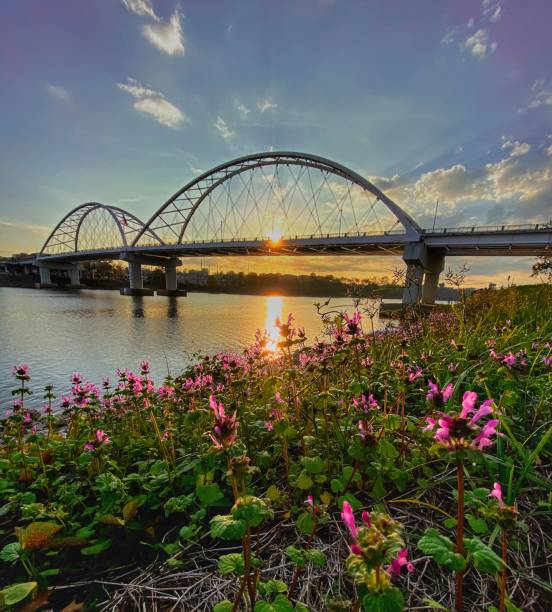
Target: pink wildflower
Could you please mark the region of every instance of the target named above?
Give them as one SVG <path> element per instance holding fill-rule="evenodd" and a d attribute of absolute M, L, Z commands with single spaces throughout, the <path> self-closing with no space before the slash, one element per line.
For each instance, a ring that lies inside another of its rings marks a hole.
<path fill-rule="evenodd" d="M 412 563 L 408 561 L 408 549 L 403 549 L 399 551 L 396 559 L 392 560 L 390 565 L 386 568 L 388 573 L 400 577 L 402 568 L 405 567 L 409 573 L 414 571 L 414 567 Z"/>
<path fill-rule="evenodd" d="M 348 501 L 344 501 L 342 509 L 341 518 L 350 532 L 352 538 L 356 539 L 358 532 L 355 522 L 354 514 L 351 506 Z"/>
<path fill-rule="evenodd" d="M 493 486 L 493 488 L 490 494 L 489 493 L 489 497 L 494 497 L 498 502 L 498 504 L 500 508 L 504 507 L 504 504 L 502 494 L 502 489 L 500 483 L 496 482 L 495 482 Z"/>

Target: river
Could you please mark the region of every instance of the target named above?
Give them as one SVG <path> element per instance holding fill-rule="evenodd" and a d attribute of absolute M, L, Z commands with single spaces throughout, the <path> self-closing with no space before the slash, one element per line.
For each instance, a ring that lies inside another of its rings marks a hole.
<path fill-rule="evenodd" d="M 85 290 L 70 292 L 0 287 L 0 416 L 11 405 L 11 390 L 16 382 L 11 376 L 12 364 L 29 363 L 32 379 L 30 385 L 34 392 L 28 402 L 37 409 L 42 406 L 42 392 L 45 384 L 53 384 L 58 398 L 70 388 L 70 377 L 73 372 L 79 372 L 89 381 L 99 384 L 106 375 L 113 379 L 116 368 L 137 369 L 141 360 L 149 359 L 155 381 L 161 383 L 168 371 L 174 375 L 195 361 L 194 355 L 216 352 L 225 349 L 239 349 L 252 343 L 256 328 L 266 329 L 276 338 L 275 319 L 293 312 L 298 326 L 304 327 L 309 340 L 322 333 L 322 325 L 313 303 L 322 302 L 323 298 L 192 293 L 184 298 L 120 296 L 117 291 Z M 347 307 L 348 299 L 333 298 L 332 302 Z M 375 320 L 377 328 L 386 325 Z"/>

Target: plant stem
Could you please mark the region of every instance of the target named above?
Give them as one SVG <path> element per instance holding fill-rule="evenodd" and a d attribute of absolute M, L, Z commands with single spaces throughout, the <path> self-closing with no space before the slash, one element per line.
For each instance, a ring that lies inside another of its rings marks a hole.
<path fill-rule="evenodd" d="M 505 612 L 506 580 L 506 575 L 507 545 L 507 533 L 505 529 L 502 529 L 501 540 L 501 557 L 504 564 L 503 568 L 499 574 L 499 612 Z"/>
<path fill-rule="evenodd" d="M 457 490 L 458 494 L 457 501 L 457 531 L 456 552 L 464 556 L 464 476 L 462 459 L 459 458 L 457 462 Z M 463 585 L 464 571 L 457 571 L 455 579 L 455 612 L 462 612 L 463 608 Z"/>

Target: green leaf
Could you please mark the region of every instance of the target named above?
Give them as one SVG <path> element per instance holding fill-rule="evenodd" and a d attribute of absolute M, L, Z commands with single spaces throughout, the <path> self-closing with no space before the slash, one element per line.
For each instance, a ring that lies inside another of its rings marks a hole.
<path fill-rule="evenodd" d="M 299 515 L 296 524 L 298 531 L 306 535 L 310 536 L 312 533 L 315 525 L 315 521 L 312 515 L 308 512 L 304 512 Z"/>
<path fill-rule="evenodd" d="M 302 490 L 306 490 L 310 489 L 313 485 L 313 481 L 311 477 L 307 473 L 304 469 L 297 479 L 295 484 L 298 488 Z"/>
<path fill-rule="evenodd" d="M 396 449 L 392 442 L 382 437 L 378 444 L 378 452 L 380 456 L 386 459 L 393 460 L 397 458 L 400 453 Z"/>
<path fill-rule="evenodd" d="M 260 498 L 252 496 L 239 497 L 232 509 L 232 515 L 235 519 L 244 521 L 248 525 L 252 527 L 256 527 L 261 524 L 264 519 L 272 514 L 267 502 Z"/>
<path fill-rule="evenodd" d="M 278 594 L 272 603 L 264 601 L 257 601 L 254 607 L 254 612 L 293 612 L 293 605 L 290 601 L 285 595 Z"/>
<path fill-rule="evenodd" d="M 34 592 L 37 588 L 37 582 L 26 582 L 12 585 L 4 588 L 0 593 L 2 596 L 4 605 L 8 607 L 16 605 Z"/>
<path fill-rule="evenodd" d="M 488 527 L 486 521 L 483 519 L 475 516 L 471 514 L 466 514 L 466 519 L 470 527 L 475 533 L 479 534 L 483 534 L 488 532 Z"/>
<path fill-rule="evenodd" d="M 443 565 L 454 571 L 463 571 L 466 567 L 467 563 L 465 558 L 461 554 L 454 552 L 454 545 L 451 540 L 439 534 L 435 528 L 427 528 L 423 536 L 418 543 L 418 548 L 423 552 L 431 556 L 439 565 Z"/>
<path fill-rule="evenodd" d="M 100 541 L 92 546 L 86 547 L 81 549 L 81 554 L 86 556 L 97 555 L 101 553 L 110 548 L 112 541 L 111 539 L 106 539 Z"/>
<path fill-rule="evenodd" d="M 363 610 L 366 612 L 402 612 L 404 608 L 404 600 L 401 591 L 395 587 L 391 587 L 380 593 L 367 593 L 362 599 Z"/>
<path fill-rule="evenodd" d="M 219 602 L 213 606 L 213 612 L 232 612 L 233 608 L 233 602 L 232 602 L 228 600 L 224 600 L 220 602 Z"/>
<path fill-rule="evenodd" d="M 246 523 L 242 520 L 237 520 L 231 515 L 217 515 L 210 520 L 210 532 L 212 537 L 226 539 L 224 540 L 240 539 L 243 537 L 246 531 Z"/>
<path fill-rule="evenodd" d="M 303 466 L 310 474 L 320 474 L 324 471 L 325 465 L 324 460 L 318 456 L 313 457 L 304 457 L 300 460 Z"/>
<path fill-rule="evenodd" d="M 326 562 L 326 558 L 325 554 L 321 551 L 316 549 L 305 550 L 305 555 L 308 561 L 311 561 L 315 566 L 320 567 L 324 566 L 325 562 Z"/>
<path fill-rule="evenodd" d="M 241 576 L 244 571 L 244 563 L 243 554 L 239 553 L 233 553 L 229 554 L 223 555 L 218 559 L 218 568 L 219 572 L 223 575 L 234 573 Z"/>
<path fill-rule="evenodd" d="M 493 574 L 498 572 L 503 568 L 504 564 L 501 558 L 488 546 L 480 540 L 476 538 L 466 538 L 465 543 L 466 549 L 471 556 L 475 567 L 480 571 Z"/>
<path fill-rule="evenodd" d="M 301 548 L 297 547 L 292 544 L 285 549 L 285 553 L 292 562 L 300 567 L 305 565 L 306 561 L 305 555 L 305 551 Z"/>
<path fill-rule="evenodd" d="M 330 487 L 333 493 L 340 493 L 344 491 L 345 487 L 344 483 L 341 480 L 333 478 L 330 483 Z"/>
<path fill-rule="evenodd" d="M 197 485 L 196 490 L 196 494 L 201 503 L 206 506 L 212 506 L 217 504 L 224 496 L 218 484 L 214 483 L 213 484 L 203 485 Z"/>
<path fill-rule="evenodd" d="M 193 538 L 197 535 L 198 529 L 197 525 L 191 524 L 193 525 L 187 525 L 182 527 L 179 531 L 179 535 L 180 539 L 184 540 L 188 540 Z"/>
<path fill-rule="evenodd" d="M 287 584 L 281 580 L 275 579 L 271 579 L 265 582 L 259 582 L 258 587 L 258 591 L 260 595 L 264 597 L 278 594 L 287 592 L 288 588 Z"/>
<path fill-rule="evenodd" d="M 19 542 L 13 542 L 4 546 L 0 551 L 0 559 L 7 563 L 13 563 L 19 560 L 24 551 Z"/>
<path fill-rule="evenodd" d="M 421 601 L 429 607 L 429 608 L 439 610 L 443 610 L 446 612 L 448 612 L 448 608 L 443 605 L 440 603 L 430 598 L 425 598 Z"/>

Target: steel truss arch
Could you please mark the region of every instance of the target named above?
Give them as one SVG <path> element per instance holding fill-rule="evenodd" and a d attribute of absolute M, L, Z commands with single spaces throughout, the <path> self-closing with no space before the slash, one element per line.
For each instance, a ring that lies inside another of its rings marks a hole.
<path fill-rule="evenodd" d="M 147 228 L 141 220 L 131 213 L 118 207 L 95 202 L 87 202 L 76 207 L 67 213 L 55 227 L 48 237 L 39 253 L 39 257 L 75 253 L 80 252 L 79 241 L 84 222 L 95 212 L 105 213 L 109 220 L 113 222 L 120 236 L 120 244 L 111 245 L 99 244 L 95 245 L 94 249 L 101 250 L 109 246 L 124 249 L 130 247 L 136 235 L 145 232 L 154 244 L 163 245 L 163 241 L 152 231 Z"/>
<path fill-rule="evenodd" d="M 375 202 L 381 202 L 386 208 L 404 228 L 405 237 L 417 242 L 421 236 L 421 228 L 410 215 L 368 180 L 352 170 L 338 163 L 322 157 L 310 154 L 283 151 L 281 152 L 267 152 L 243 156 L 219 165 L 195 178 L 179 190 L 154 213 L 134 239 L 132 246 L 151 244 L 151 237 L 162 231 L 170 236 L 170 240 L 164 239 L 166 244 L 181 244 L 185 239 L 187 230 L 201 204 L 207 200 L 216 189 L 243 173 L 268 166 L 300 166 L 306 168 L 313 168 L 329 175 L 340 177 L 375 197 Z"/>

